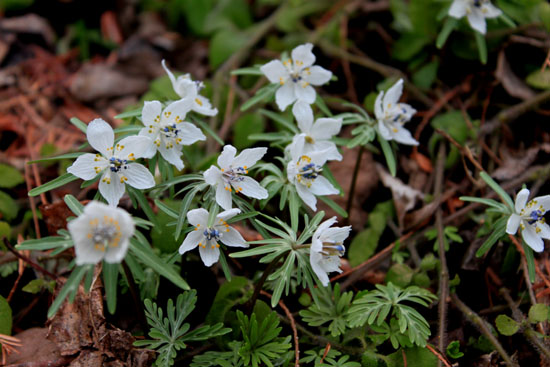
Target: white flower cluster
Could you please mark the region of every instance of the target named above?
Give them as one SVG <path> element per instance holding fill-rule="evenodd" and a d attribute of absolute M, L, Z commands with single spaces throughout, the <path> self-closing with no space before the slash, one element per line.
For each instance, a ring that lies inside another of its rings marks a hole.
<path fill-rule="evenodd" d="M 449 10 L 448 14 L 452 17 L 459 19 L 466 16 L 471 27 L 475 30 L 482 34 L 486 34 L 486 18 L 494 18 L 499 17 L 502 13 L 502 11 L 491 4 L 490 0 L 454 0 Z"/>
<path fill-rule="evenodd" d="M 546 212 L 550 209 L 550 195 L 536 197 L 528 202 L 529 193 L 529 189 L 523 189 L 516 195 L 515 208 L 515 212 L 508 218 L 506 232 L 509 234 L 515 234 L 520 227 L 522 236 L 526 244 L 532 248 L 535 252 L 541 252 L 545 249 L 543 239 L 550 239 L 550 227 L 546 222 L 544 216 Z"/>

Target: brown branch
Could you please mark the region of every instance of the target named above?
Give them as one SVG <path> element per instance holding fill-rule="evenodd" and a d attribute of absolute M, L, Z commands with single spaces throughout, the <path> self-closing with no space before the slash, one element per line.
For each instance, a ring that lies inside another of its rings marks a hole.
<path fill-rule="evenodd" d="M 4 238 L 4 243 L 7 248 L 11 252 L 17 257 L 27 263 L 40 272 L 46 275 L 55 280 L 57 280 L 58 276 L 50 272 L 27 257 L 18 252 L 9 241 L 7 238 Z"/>

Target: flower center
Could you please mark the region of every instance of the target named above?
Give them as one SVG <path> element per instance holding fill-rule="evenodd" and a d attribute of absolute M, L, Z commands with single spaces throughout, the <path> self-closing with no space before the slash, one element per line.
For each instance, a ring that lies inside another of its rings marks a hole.
<path fill-rule="evenodd" d="M 309 188 L 322 170 L 322 167 L 312 162 L 310 157 L 304 155 L 298 160 L 297 165 L 299 173 L 296 176 L 299 183 L 308 187 Z"/>
<path fill-rule="evenodd" d="M 343 256 L 345 252 L 345 249 L 341 242 L 338 242 L 327 240 L 322 242 L 323 246 L 321 252 L 328 256 Z"/>
<path fill-rule="evenodd" d="M 544 219 L 544 212 L 541 210 L 533 210 L 529 215 L 528 223 L 531 225 Z"/>
<path fill-rule="evenodd" d="M 310 144 L 314 144 L 315 142 L 315 141 L 311 136 L 307 135 L 305 138 L 305 141 Z"/>
<path fill-rule="evenodd" d="M 213 228 L 206 228 L 203 232 L 204 238 L 205 236 L 205 241 L 203 242 L 204 241 L 199 242 L 198 246 L 205 248 L 209 245 L 210 245 L 211 249 L 219 248 L 220 246 L 218 242 L 219 242 L 222 235 L 217 229 Z M 196 230 L 198 230 L 198 226 L 197 225 Z"/>
<path fill-rule="evenodd" d="M 167 125 L 161 128 L 161 131 L 163 135 L 170 138 L 174 138 L 178 136 L 179 131 L 176 124 L 170 124 L 172 125 Z"/>
<path fill-rule="evenodd" d="M 221 169 L 222 173 L 222 177 L 226 183 L 225 190 L 232 191 L 232 185 L 238 185 L 238 182 L 241 182 L 245 179 L 241 176 L 248 173 L 247 166 L 233 168 L 231 165 L 228 169 Z M 238 186 L 235 189 L 236 193 L 242 191 L 242 187 Z"/>
<path fill-rule="evenodd" d="M 94 245 L 95 249 L 104 252 L 109 246 L 113 247 L 117 247 L 119 244 L 121 236 L 120 227 L 119 223 L 110 216 L 104 216 L 102 221 L 97 218 L 90 220 L 89 225 L 90 225 L 90 229 L 87 235 Z"/>
<path fill-rule="evenodd" d="M 127 163 L 128 163 L 127 160 L 119 159 L 121 158 L 111 157 L 109 160 L 110 165 L 110 169 L 111 171 L 116 173 L 120 171 L 122 168 L 126 169 L 128 168 Z"/>

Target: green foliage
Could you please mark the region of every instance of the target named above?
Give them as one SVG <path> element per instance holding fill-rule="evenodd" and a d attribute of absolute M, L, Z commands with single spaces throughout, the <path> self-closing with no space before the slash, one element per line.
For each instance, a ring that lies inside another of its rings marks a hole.
<path fill-rule="evenodd" d="M 278 336 L 282 329 L 279 325 L 279 319 L 275 312 L 271 312 L 260 324 L 257 320 L 255 312 L 249 318 L 240 311 L 237 311 L 237 317 L 239 321 L 244 342 L 239 349 L 239 355 L 243 360 L 245 367 L 250 365 L 257 367 L 263 364 L 273 367 L 273 360 L 281 357 L 291 347 L 290 340 L 290 336 L 283 338 Z"/>
<path fill-rule="evenodd" d="M 195 290 L 191 290 L 178 295 L 175 307 L 172 299 L 168 299 L 166 310 L 166 316 L 161 308 L 155 303 L 147 298 L 144 302 L 147 321 L 151 328 L 148 334 L 152 339 L 148 340 L 141 340 L 134 343 L 137 346 L 143 346 L 158 351 L 158 357 L 154 364 L 157 366 L 172 366 L 178 351 L 187 347 L 186 342 L 201 341 L 223 335 L 231 331 L 229 328 L 223 328 L 223 324 L 219 323 L 214 325 L 205 325 L 191 331 L 189 323 L 184 323 L 185 320 L 194 309 L 197 299 Z"/>
<path fill-rule="evenodd" d="M 549 312 L 550 310 L 548 306 L 544 304 L 538 303 L 536 304 L 531 306 L 528 313 L 528 318 L 529 322 L 534 323 L 543 322 L 548 320 L 549 318 Z"/>
<path fill-rule="evenodd" d="M 413 269 L 407 265 L 402 263 L 393 264 L 387 272 L 385 278 L 386 283 L 392 283 L 399 287 L 403 288 L 409 285 L 411 282 L 415 273 Z"/>
<path fill-rule="evenodd" d="M 464 356 L 464 353 L 460 351 L 460 342 L 456 340 L 450 342 L 447 347 L 446 350 L 446 354 L 450 357 L 454 359 L 456 359 L 460 358 Z"/>
<path fill-rule="evenodd" d="M 436 367 L 438 364 L 438 358 L 430 351 L 427 348 L 413 347 L 411 348 L 406 348 L 397 351 L 387 357 L 388 366 L 395 367 Z M 405 358 L 403 357 L 403 350 L 405 355 Z M 406 365 L 404 364 L 406 359 Z"/>
<path fill-rule="evenodd" d="M 11 196 L 4 192 L 0 190 L 0 213 L 3 217 L 9 221 L 15 219 L 19 210 L 19 207 L 15 200 Z"/>
<path fill-rule="evenodd" d="M 380 326 L 384 323 L 388 316 L 396 320 L 400 333 L 407 336 L 411 343 L 415 344 L 422 347 L 426 345 L 426 341 L 430 334 L 429 325 L 422 315 L 412 307 L 404 302 L 415 303 L 426 307 L 437 297 L 428 291 L 415 286 L 411 286 L 405 289 L 401 289 L 390 283 L 386 286 L 382 285 L 376 285 L 377 289 L 366 293 L 366 294 L 355 299 L 348 313 L 348 321 L 351 327 L 362 326 L 366 324 Z"/>
<path fill-rule="evenodd" d="M 312 366 L 317 367 L 323 367 L 327 366 L 332 367 L 361 367 L 361 363 L 350 361 L 349 362 L 350 356 L 344 355 L 339 351 L 334 349 L 330 349 L 327 354 L 323 348 L 317 351 L 313 350 L 309 350 L 305 352 L 305 356 L 300 359 L 300 363 L 309 365 L 313 362 Z"/>
<path fill-rule="evenodd" d="M 349 262 L 352 267 L 356 266 L 370 258 L 375 251 L 379 240 L 386 227 L 387 220 L 393 216 L 393 203 L 390 201 L 377 204 L 373 210 L 369 215 L 367 223 L 368 227 L 356 235 L 349 246 L 348 255 Z"/>
<path fill-rule="evenodd" d="M 260 134 L 264 132 L 265 128 L 265 120 L 262 115 L 254 113 L 249 113 L 247 114 L 243 114 L 235 123 L 233 127 L 233 145 L 239 150 L 250 147 L 254 142 L 250 139 L 250 135 L 255 134 Z"/>
<path fill-rule="evenodd" d="M 329 323 L 328 330 L 332 336 L 337 336 L 342 334 L 346 331 L 347 325 L 346 315 L 353 298 L 353 292 L 340 293 L 340 284 L 336 283 L 333 291 L 331 286 L 311 289 L 311 292 L 315 294 L 313 298 L 315 303 L 307 309 L 298 312 L 309 326 L 318 326 Z"/>
<path fill-rule="evenodd" d="M 37 278 L 39 279 L 33 279 L 22 288 L 23 291 L 28 293 L 35 294 L 43 290 L 44 289 L 50 292 L 51 293 L 53 293 L 55 286 L 56 282 L 54 280 L 48 281 L 42 278 Z"/>
<path fill-rule="evenodd" d="M 4 297 L 0 296 L 0 334 L 11 335 L 12 321 L 12 311 L 10 305 Z"/>
<path fill-rule="evenodd" d="M 0 180 L 0 188 L 12 188 L 24 182 L 24 179 L 21 173 L 15 168 L 11 166 L 4 164 L 0 164 L 0 177 L 2 177 L 2 180 Z"/>
<path fill-rule="evenodd" d="M 449 251 L 449 245 L 451 242 L 464 243 L 461 237 L 458 233 L 458 228 L 453 226 L 445 226 L 443 232 L 444 243 L 444 247 L 445 251 Z M 439 251 L 439 243 L 437 229 L 433 228 L 425 232 L 425 235 L 428 240 L 434 240 L 433 251 Z"/>
<path fill-rule="evenodd" d="M 435 129 L 439 129 L 444 131 L 452 137 L 457 142 L 462 145 L 464 145 L 470 135 L 470 131 L 467 126 L 461 111 L 455 111 L 451 111 L 440 114 L 433 118 L 430 125 Z M 455 165 L 459 161 L 460 155 L 458 148 L 451 144 L 450 146 L 450 150 L 446 159 L 445 167 L 449 168 Z M 431 153 L 434 154 L 436 148 L 437 142 L 443 141 L 445 139 L 439 134 L 434 134 L 431 138 L 428 145 Z"/>
<path fill-rule="evenodd" d="M 514 319 L 502 314 L 497 316 L 495 323 L 497 328 L 500 333 L 506 336 L 510 336 L 515 334 L 519 329 L 521 324 L 517 323 Z"/>
<path fill-rule="evenodd" d="M 550 70 L 548 69 L 543 70 L 537 69 L 529 74 L 526 79 L 527 84 L 535 88 L 540 89 L 550 89 Z"/>

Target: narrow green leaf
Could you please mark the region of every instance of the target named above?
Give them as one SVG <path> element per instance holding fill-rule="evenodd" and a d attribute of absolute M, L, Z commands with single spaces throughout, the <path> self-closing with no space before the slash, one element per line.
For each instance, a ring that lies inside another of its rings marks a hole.
<path fill-rule="evenodd" d="M 110 314 L 114 314 L 116 310 L 117 298 L 117 285 L 119 270 L 119 264 L 111 264 L 104 261 L 102 270 L 106 299 L 107 303 L 107 307 Z"/>
<path fill-rule="evenodd" d="M 247 67 L 238 69 L 231 71 L 231 75 L 256 75 L 260 76 L 264 74 L 262 72 L 259 67 L 260 66 L 254 66 L 252 67 Z"/>
<path fill-rule="evenodd" d="M 396 161 L 391 146 L 387 140 L 385 140 L 378 132 L 377 137 L 380 144 L 388 166 L 388 168 L 392 176 L 395 177 L 396 173 Z"/>
<path fill-rule="evenodd" d="M 491 199 L 479 198 L 475 197 L 461 196 L 459 199 L 463 201 L 480 203 L 493 207 L 499 211 L 500 212 L 507 214 L 509 211 L 505 205 L 496 201 Z"/>
<path fill-rule="evenodd" d="M 72 195 L 68 194 L 64 196 L 64 200 L 67 205 L 72 212 L 77 216 L 81 215 L 84 209 L 84 206 L 80 203 L 78 199 L 77 199 Z"/>
<path fill-rule="evenodd" d="M 136 117 L 141 116 L 142 111 L 142 107 L 137 109 L 125 112 L 122 113 L 115 116 L 116 119 L 122 119 L 130 117 Z"/>
<path fill-rule="evenodd" d="M 154 200 L 156 201 L 154 201 L 157 207 L 171 217 L 178 220 L 179 216 L 178 212 L 173 209 L 169 207 L 161 201 L 157 199 Z"/>
<path fill-rule="evenodd" d="M 73 298 L 77 291 L 80 283 L 82 279 L 86 274 L 91 266 L 87 265 L 85 266 L 79 266 L 75 268 L 61 290 L 58 295 L 53 302 L 48 310 L 47 316 L 50 318 L 55 314 L 67 296 L 73 296 L 69 298 Z"/>
<path fill-rule="evenodd" d="M 333 115 L 329 108 L 327 106 L 322 98 L 319 94 L 317 94 L 315 102 L 316 105 L 325 115 L 326 116 L 332 117 Z"/>
<path fill-rule="evenodd" d="M 485 65 L 487 62 L 488 55 L 487 54 L 487 47 L 486 43 L 485 36 L 480 33 L 476 31 L 474 31 L 475 38 L 479 56 L 481 63 Z"/>
<path fill-rule="evenodd" d="M 508 206 L 510 208 L 511 212 L 515 212 L 515 207 L 514 203 L 509 195 L 485 172 L 481 172 L 480 177 L 495 191 Z"/>
<path fill-rule="evenodd" d="M 344 217 L 342 218 L 346 218 L 348 217 L 348 213 L 336 203 L 336 202 L 329 198 L 325 196 L 318 196 L 317 198 L 324 202 L 326 204 L 335 211 L 338 215 Z"/>
<path fill-rule="evenodd" d="M 74 117 L 70 119 L 70 122 L 80 130 L 86 134 L 87 130 L 87 124 L 75 117 Z"/>
<path fill-rule="evenodd" d="M 204 130 L 217 142 L 223 147 L 224 143 L 222 139 L 211 129 L 209 125 L 200 119 L 196 118 L 192 118 L 192 120 Z"/>
<path fill-rule="evenodd" d="M 522 243 L 525 255 L 527 265 L 528 269 L 529 278 L 532 284 L 535 282 L 535 267 L 534 254 L 532 248 L 525 243 L 525 241 L 522 241 Z"/>
<path fill-rule="evenodd" d="M 288 120 L 279 114 L 278 114 L 274 112 L 263 109 L 260 109 L 260 113 L 265 116 L 281 124 L 293 133 L 298 135 L 299 131 L 297 127 L 293 122 Z"/>
<path fill-rule="evenodd" d="M 57 156 L 49 157 L 31 161 L 27 162 L 27 164 L 39 163 L 48 161 L 66 159 L 72 159 L 77 158 L 82 155 L 86 153 L 82 152 L 75 152 L 73 153 L 69 153 Z"/>
<path fill-rule="evenodd" d="M 39 251 L 48 250 L 56 248 L 69 248 L 74 245 L 72 239 L 68 239 L 64 237 L 60 237 L 46 237 L 44 238 L 25 241 L 15 246 L 19 250 L 34 250 Z"/>
<path fill-rule="evenodd" d="M 452 17 L 448 17 L 446 20 L 440 33 L 438 34 L 436 42 L 436 46 L 439 50 L 443 47 L 447 40 L 449 36 L 456 27 L 458 23 L 457 19 Z"/>
<path fill-rule="evenodd" d="M 39 195 L 43 193 L 62 186 L 79 178 L 70 173 L 66 173 L 58 177 L 53 180 L 46 183 L 29 191 L 28 195 L 32 197 Z"/>
<path fill-rule="evenodd" d="M 135 198 L 146 215 L 149 220 L 156 226 L 160 225 L 159 224 L 157 218 L 147 199 L 143 193 L 140 189 L 136 189 L 128 185 L 126 187 L 129 194 Z"/>
<path fill-rule="evenodd" d="M 129 249 L 131 253 L 147 266 L 151 267 L 155 271 L 169 280 L 177 286 L 185 290 L 191 289 L 185 280 L 162 260 L 155 253 L 150 247 L 143 244 L 133 237 L 131 240 L 131 245 Z"/>
<path fill-rule="evenodd" d="M 279 83 L 272 83 L 258 90 L 255 95 L 246 101 L 241 107 L 241 111 L 245 111 L 254 105 L 262 101 L 267 101 L 267 99 L 271 97 L 275 92 L 275 90 L 279 87 Z"/>
<path fill-rule="evenodd" d="M 494 230 L 491 234 L 478 250 L 476 253 L 476 257 L 479 257 L 486 253 L 499 239 L 505 235 L 505 231 L 507 222 L 507 217 L 503 217 L 495 222 L 494 226 Z"/>

